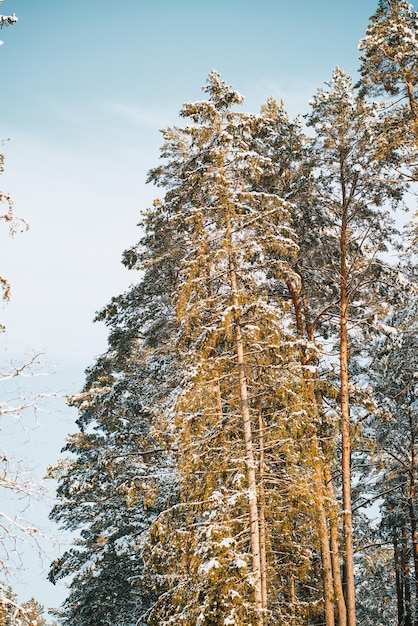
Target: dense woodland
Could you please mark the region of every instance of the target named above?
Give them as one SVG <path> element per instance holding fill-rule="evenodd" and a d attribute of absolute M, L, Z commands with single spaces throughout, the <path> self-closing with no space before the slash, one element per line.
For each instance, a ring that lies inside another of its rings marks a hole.
<path fill-rule="evenodd" d="M 96 317 L 109 328 L 108 349 L 87 371 L 84 389 L 68 400 L 78 411 L 77 432 L 69 436 L 64 458 L 48 471 L 58 482 L 58 499 L 50 517 L 77 535 L 72 547 L 51 565 L 50 581 L 69 578 L 69 595 L 58 616 L 63 626 L 356 626 L 418 626 L 418 278 L 417 273 L 418 233 L 416 216 L 399 232 L 397 218 L 414 197 L 418 175 L 418 15 L 405 0 L 380 0 L 360 45 L 360 80 L 356 86 L 340 67 L 312 98 L 308 115 L 291 120 L 283 103 L 270 98 L 256 115 L 243 111 L 243 97 L 212 70 L 203 89 L 204 100 L 184 104 L 179 114 L 185 123 L 164 130 L 160 162 L 147 177 L 159 190 L 154 205 L 143 213 L 140 242 L 123 254 L 126 267 L 138 270 L 138 281 L 126 292 L 114 298 Z M 12 624 L 0 614 L 0 624 Z"/>

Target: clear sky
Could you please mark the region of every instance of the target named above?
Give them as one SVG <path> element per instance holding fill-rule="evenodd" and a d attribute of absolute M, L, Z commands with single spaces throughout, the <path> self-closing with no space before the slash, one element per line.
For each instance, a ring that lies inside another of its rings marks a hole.
<path fill-rule="evenodd" d="M 9 330 L 0 345 L 2 363 L 33 349 L 45 351 L 45 368 L 52 372 L 42 387 L 67 393 L 81 388 L 84 370 L 106 347 L 106 329 L 92 323 L 94 313 L 137 278 L 119 264 L 122 251 L 140 238 L 137 223 L 141 212 L 159 192 L 145 185 L 147 170 L 156 165 L 161 141 L 159 129 L 178 122 L 177 113 L 183 101 L 201 99 L 200 88 L 212 68 L 246 97 L 244 109 L 256 112 L 270 95 L 283 100 L 291 116 L 308 111 L 307 101 L 339 65 L 353 76 L 358 68 L 358 43 L 378 0 L 200 0 L 5 0 L 0 12 L 19 16 L 19 24 L 0 33 L 4 44 L 0 49 L 3 88 L 0 103 L 0 138 L 13 137 L 4 147 L 7 168 L 0 185 L 14 196 L 15 211 L 29 222 L 32 230 L 11 240 L 0 222 L 0 274 L 11 280 L 12 300 L 0 313 Z M 32 431 L 35 423 L 29 420 L 24 437 L 18 428 L 5 428 L 5 447 L 19 456 L 27 456 L 39 475 L 58 458 L 66 434 L 75 431 L 75 415 L 65 410 L 64 400 L 51 403 L 52 414 L 40 416 L 41 427 Z M 43 581 L 47 565 L 28 555 L 27 570 L 11 581 L 23 600 L 33 595 L 48 607 L 58 604 L 66 594 Z M 29 511 L 46 526 L 46 507 Z M 50 548 L 51 559 L 57 554 Z"/>

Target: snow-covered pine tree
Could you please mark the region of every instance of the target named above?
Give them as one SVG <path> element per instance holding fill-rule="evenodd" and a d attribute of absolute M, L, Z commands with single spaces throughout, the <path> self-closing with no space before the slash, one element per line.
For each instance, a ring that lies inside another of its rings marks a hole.
<path fill-rule="evenodd" d="M 324 619 L 329 626 L 335 623 L 333 603 L 337 600 L 338 626 L 346 625 L 338 578 L 338 527 L 334 494 L 328 491 L 334 454 L 332 426 L 336 418 L 323 412 L 322 397 L 331 388 L 315 369 L 321 359 L 316 340 L 337 341 L 340 357 L 340 390 L 344 454 L 345 536 L 350 555 L 351 520 L 346 506 L 350 492 L 349 444 L 352 425 L 348 402 L 348 322 L 358 329 L 377 314 L 376 293 L 370 286 L 384 270 L 376 256 L 390 236 L 391 226 L 381 205 L 387 198 L 399 199 L 396 185 L 380 182 L 386 161 L 376 162 L 372 153 L 375 113 L 373 106 L 354 98 L 348 77 L 338 68 L 328 89 L 318 91 L 309 120 L 318 134 L 311 149 L 297 124 L 291 124 L 282 109 L 271 100 L 257 117 L 234 110 L 243 100 L 212 71 L 206 89 L 209 100 L 186 104 L 181 112 L 190 125 L 164 131 L 163 165 L 150 172 L 150 179 L 166 191 L 146 216 L 146 233 L 141 245 L 125 253 L 125 263 L 145 270 L 140 284 L 113 301 L 100 316 L 110 327 L 109 350 L 88 373 L 85 390 L 72 400 L 80 410 L 79 431 L 67 446 L 76 456 L 57 469 L 61 500 L 52 515 L 73 530 L 85 523 L 80 543 L 54 564 L 52 578 L 77 572 L 63 614 L 66 623 L 89 626 L 117 619 L 127 625 L 139 620 L 149 626 L 175 624 L 208 626 L 222 622 L 231 625 L 314 624 Z M 112 571 L 119 572 L 117 594 L 109 594 Z M 352 597 L 346 594 L 350 624 L 354 625 Z M 128 597 L 125 614 L 117 614 L 120 600 Z M 96 512 L 91 500 L 107 504 Z M 334 361 L 324 358 L 327 370 Z M 93 597 L 98 612 L 91 610 Z"/>
<path fill-rule="evenodd" d="M 281 285 L 272 280 L 273 291 L 282 290 L 280 295 L 291 303 L 294 331 L 297 340 L 299 357 L 303 372 L 304 390 L 311 431 L 311 466 L 316 468 L 313 474 L 313 485 L 317 518 L 316 522 L 321 551 L 325 623 L 329 626 L 335 624 L 335 602 L 340 626 L 344 626 L 346 611 L 341 582 L 338 540 L 339 535 L 337 505 L 329 476 L 331 472 L 329 463 L 335 449 L 335 430 L 325 426 L 322 398 L 329 386 L 319 379 L 318 366 L 321 352 L 318 333 L 314 320 L 317 313 L 312 300 L 318 301 L 318 287 L 315 279 L 325 260 L 323 253 L 324 242 L 321 237 L 325 221 L 321 212 L 316 209 L 314 172 L 315 160 L 310 139 L 303 133 L 300 119 L 291 120 L 285 110 L 282 102 L 279 106 L 271 97 L 260 111 L 267 121 L 255 139 L 256 149 L 271 160 L 271 167 L 265 171 L 257 185 L 257 189 L 274 193 L 290 202 L 291 215 L 299 243 L 298 254 L 291 262 L 293 270 L 299 277 L 298 283 L 287 281 Z M 327 441 L 325 455 L 320 441 Z M 322 307 L 325 297 L 324 290 L 320 298 Z"/>
<path fill-rule="evenodd" d="M 355 299 L 355 307 L 351 306 L 351 323 L 360 324 L 357 334 L 370 317 L 381 297 L 370 289 L 369 280 L 373 274 L 377 289 L 382 289 L 382 283 L 376 277 L 384 273 L 383 266 L 373 255 L 379 250 L 383 250 L 385 237 L 391 238 L 392 227 L 386 222 L 387 231 L 376 236 L 376 217 L 364 210 L 358 201 L 364 193 L 363 204 L 371 209 L 375 202 L 378 206 L 386 197 L 398 199 L 400 195 L 396 186 L 382 184 L 378 182 L 389 163 L 382 160 L 379 164 L 374 163 L 373 140 L 377 133 L 376 120 L 377 107 L 367 106 L 354 98 L 349 79 L 336 70 L 330 92 L 335 89 L 333 94 L 321 92 L 323 109 L 311 123 L 317 124 L 318 136 L 313 145 L 303 135 L 297 122 L 290 122 L 283 110 L 270 100 L 264 109 L 265 114 L 275 120 L 274 131 L 265 132 L 259 147 L 276 165 L 276 174 L 263 177 L 262 182 L 270 191 L 275 190 L 283 197 L 292 200 L 292 217 L 299 244 L 299 253 L 292 263 L 293 270 L 299 275 L 301 289 L 296 291 L 287 285 L 294 312 L 294 321 L 299 339 L 300 353 L 308 395 L 314 395 L 316 400 L 310 404 L 317 437 L 323 452 L 318 456 L 329 492 L 326 509 L 330 548 L 327 547 L 326 526 L 322 523 L 325 530 L 322 550 L 324 569 L 332 570 L 325 579 L 324 592 L 327 623 L 333 623 L 334 617 L 333 603 L 337 602 L 338 624 L 346 625 L 346 610 L 340 577 L 338 517 L 335 508 L 335 493 L 330 476 L 339 470 L 335 462 L 335 420 L 326 409 L 336 392 L 335 379 L 328 383 L 330 359 L 321 355 L 320 344 L 328 347 L 335 336 L 335 313 L 339 314 L 339 298 L 340 286 L 334 278 L 341 272 L 337 264 L 341 254 L 339 224 L 336 208 L 344 196 L 343 186 L 347 187 L 346 204 L 350 214 L 349 221 L 358 223 L 350 232 L 350 269 L 350 297 Z M 365 162 L 374 164 L 369 171 L 376 181 L 369 180 L 362 166 Z M 325 377 L 317 375 L 323 369 Z M 336 174 L 342 166 L 341 177 Z M 328 550 L 332 563 L 329 567 Z M 362 210 L 364 222 L 360 224 Z M 326 178 L 327 188 L 322 187 Z M 354 195 L 350 199 L 350 188 Z M 321 510 L 320 499 L 317 506 Z"/>
<path fill-rule="evenodd" d="M 45 609 L 42 605 L 33 598 L 20 604 L 16 595 L 11 587 L 0 583 L 0 626 L 56 626 L 56 621 L 49 625 L 44 617 Z"/>
<path fill-rule="evenodd" d="M 414 119 L 417 119 L 416 102 L 418 59 L 418 43 L 417 38 L 418 17 L 411 4 L 405 0 L 379 0 L 378 8 L 371 18 L 365 36 L 361 41 L 359 47 L 362 53 L 361 62 L 362 87 L 367 91 L 376 95 L 394 96 L 398 99 L 400 95 L 406 102 Z"/>
<path fill-rule="evenodd" d="M 382 122 L 382 131 L 376 142 L 377 156 L 389 153 L 400 155 L 404 166 L 401 170 L 406 178 L 417 180 L 416 156 L 418 145 L 418 31 L 418 14 L 406 0 L 379 0 L 378 9 L 371 18 L 365 36 L 361 41 L 359 47 L 362 54 L 360 71 L 362 76 L 360 83 L 363 92 L 369 95 L 388 98 L 386 112 L 381 114 Z"/>
<path fill-rule="evenodd" d="M 351 442 L 353 423 L 350 408 L 354 392 L 350 390 L 350 371 L 353 367 L 353 338 L 378 314 L 381 303 L 378 291 L 384 266 L 377 255 L 385 250 L 393 230 L 391 219 L 383 207 L 384 201 L 399 201 L 400 193 L 396 183 L 384 182 L 384 173 L 389 164 L 384 160 L 376 161 L 372 142 L 376 134 L 376 110 L 374 105 L 367 104 L 362 97 L 355 97 L 350 79 L 340 68 L 336 68 L 331 82 L 312 99 L 312 111 L 308 117 L 308 124 L 315 129 L 316 172 L 315 177 L 315 211 L 320 213 L 317 223 L 320 228 L 316 235 L 321 241 L 319 252 L 322 258 L 320 266 L 310 265 L 309 254 L 305 266 L 306 276 L 315 276 L 315 281 L 305 279 L 308 319 L 318 328 L 326 328 L 330 341 L 336 340 L 338 360 L 338 389 L 342 456 L 341 460 L 344 538 L 343 544 L 347 625 L 354 626 L 356 622 L 355 605 L 351 492 Z"/>
<path fill-rule="evenodd" d="M 310 592 L 315 580 L 313 558 L 320 551 L 315 522 L 317 506 L 310 487 L 312 474 L 311 431 L 306 410 L 302 370 L 294 337 L 287 332 L 290 321 L 287 304 L 278 296 L 287 282 L 292 282 L 297 291 L 298 279 L 289 262 L 298 253 L 288 203 L 276 194 L 256 187 L 272 166 L 271 159 L 256 151 L 254 137 L 266 130 L 267 118 L 234 111 L 243 99 L 212 71 L 205 89 L 209 100 L 184 105 L 181 115 L 191 120 L 186 127 L 165 130 L 163 154 L 167 162 L 151 173 L 151 179 L 169 190 L 163 202 L 174 231 L 182 231 L 187 253 L 180 267 L 179 287 L 174 291 L 179 327 L 178 345 L 182 353 L 185 375 L 173 412 L 178 444 L 179 503 L 161 514 L 151 528 L 146 564 L 169 587 L 143 619 L 148 624 L 161 626 L 171 624 L 207 626 L 220 623 L 240 626 L 278 624 L 291 620 L 296 624 L 314 623 L 321 606 L 322 588 Z"/>
<path fill-rule="evenodd" d="M 370 367 L 376 402 L 378 408 L 371 417 L 369 426 L 370 436 L 374 438 L 377 448 L 376 454 L 378 462 L 376 471 L 375 492 L 380 496 L 382 517 L 381 522 L 381 538 L 392 546 L 392 571 L 396 586 L 397 611 L 399 624 L 416 624 L 418 620 L 417 606 L 418 592 L 418 507 L 417 480 L 418 430 L 418 410 L 416 398 L 418 390 L 418 309 L 416 268 L 410 265 L 404 268 L 403 279 L 396 294 L 395 307 L 385 324 L 383 337 L 374 342 Z"/>
<path fill-rule="evenodd" d="M 71 436 L 65 449 L 71 455 L 49 471 L 59 481 L 58 502 L 50 516 L 65 528 L 81 532 L 72 547 L 52 564 L 50 575 L 52 581 L 67 577 L 71 578 L 69 595 L 61 611 L 61 623 L 79 626 L 93 626 L 117 624 L 132 626 L 138 623 L 139 617 L 155 599 L 154 584 L 144 571 L 142 553 L 145 533 L 155 516 L 176 498 L 175 475 L 169 433 L 161 433 L 158 422 L 166 407 L 172 404 L 171 397 L 179 372 L 173 340 L 176 324 L 170 294 L 177 280 L 178 265 L 183 248 L 176 244 L 176 235 L 171 231 L 168 236 L 157 202 L 153 210 L 144 217 L 145 234 L 140 244 L 124 253 L 124 262 L 131 268 L 146 266 L 140 283 L 112 301 L 97 317 L 109 326 L 109 349 L 88 371 L 84 390 L 70 399 L 71 404 L 79 409 L 78 432 Z M 158 265 L 150 260 L 152 254 L 161 259 Z"/>
<path fill-rule="evenodd" d="M 356 607 L 359 624 L 366 626 L 387 626 L 387 624 L 401 626 L 403 619 L 398 619 L 396 581 L 394 566 L 394 554 L 392 536 L 392 531 L 387 532 L 383 526 L 370 519 L 370 515 L 365 514 L 357 518 L 356 525 L 356 540 L 358 553 L 356 557 Z"/>

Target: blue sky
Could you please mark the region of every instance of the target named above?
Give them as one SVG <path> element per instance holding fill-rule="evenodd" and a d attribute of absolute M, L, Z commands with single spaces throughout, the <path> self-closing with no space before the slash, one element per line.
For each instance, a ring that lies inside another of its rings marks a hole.
<path fill-rule="evenodd" d="M 294 4 L 285 0 L 174 0 L 6 0 L 1 7 L 3 14 L 17 13 L 19 24 L 1 32 L 2 87 L 0 137 L 13 137 L 5 146 L 6 166 L 1 188 L 13 194 L 16 213 L 30 222 L 31 230 L 10 240 L 0 223 L 0 274 L 9 278 L 13 289 L 11 302 L 0 311 L 9 331 L 0 344 L 3 363 L 33 349 L 45 351 L 45 368 L 52 372 L 43 387 L 65 393 L 80 389 L 84 370 L 106 346 L 106 329 L 91 323 L 95 312 L 137 278 L 120 265 L 121 252 L 140 237 L 136 222 L 157 192 L 145 184 L 147 170 L 157 164 L 161 139 L 159 129 L 178 122 L 177 114 L 183 101 L 201 99 L 201 86 L 212 68 L 246 97 L 244 109 L 256 112 L 270 95 L 283 100 L 291 115 L 308 112 L 307 101 L 331 74 L 337 64 L 353 75 L 358 67 L 358 43 L 378 0 L 300 0 Z M 40 417 L 40 429 L 29 420 L 23 436 L 19 425 L 5 427 L 6 445 L 27 458 L 41 476 L 47 463 L 56 461 L 66 433 L 74 432 L 76 416 L 66 411 L 64 401 L 53 401 L 52 413 Z M 11 581 L 23 600 L 32 595 L 48 606 L 56 605 L 66 594 L 43 581 L 48 559 L 42 564 L 33 555 L 26 556 L 27 570 Z M 36 507 L 29 512 L 46 525 L 46 508 Z"/>

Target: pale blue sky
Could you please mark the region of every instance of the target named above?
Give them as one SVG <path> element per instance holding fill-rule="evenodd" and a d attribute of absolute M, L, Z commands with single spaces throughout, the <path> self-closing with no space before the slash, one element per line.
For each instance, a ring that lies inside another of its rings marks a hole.
<path fill-rule="evenodd" d="M 9 240 L 0 224 L 0 273 L 10 279 L 13 289 L 12 301 L 0 313 L 9 330 L 1 345 L 6 360 L 32 348 L 46 351 L 52 373 L 47 384 L 49 389 L 78 390 L 83 382 L 83 371 L 106 346 L 106 330 L 91 323 L 95 311 L 135 280 L 120 264 L 121 251 L 137 240 L 139 212 L 148 206 L 157 191 L 144 185 L 147 170 L 156 165 L 161 138 L 158 130 L 175 122 L 182 102 L 202 98 L 200 88 L 212 67 L 246 97 L 244 108 L 256 112 L 269 95 L 282 98 L 291 115 L 308 112 L 307 101 L 338 65 L 353 75 L 358 67 L 358 43 L 378 0 L 256 0 L 194 0 L 5 0 L 1 13 L 17 13 L 19 24 L 0 33 L 5 43 L 0 49 L 2 84 L 0 136 L 14 138 L 5 146 L 6 170 L 0 186 L 13 194 L 17 213 L 30 221 L 31 231 Z M 58 457 L 66 433 L 74 431 L 74 414 L 45 416 L 43 427 L 33 432 L 32 444 L 20 445 L 22 438 L 11 429 L 6 446 L 16 447 L 17 454 L 31 457 L 39 472 Z M 27 556 L 28 570 L 12 583 L 24 599 L 32 594 L 49 607 L 65 596 L 41 580 L 45 566 Z M 45 525 L 44 508 L 33 512 Z"/>

